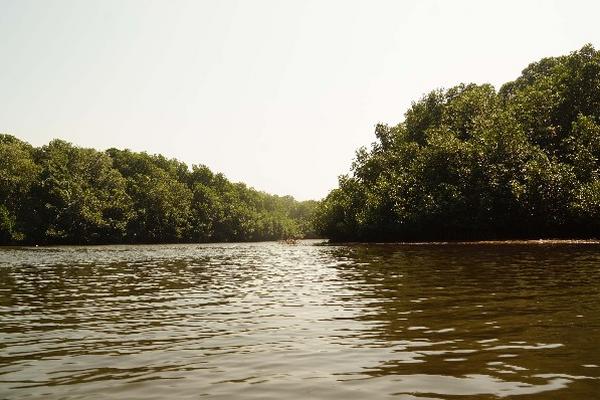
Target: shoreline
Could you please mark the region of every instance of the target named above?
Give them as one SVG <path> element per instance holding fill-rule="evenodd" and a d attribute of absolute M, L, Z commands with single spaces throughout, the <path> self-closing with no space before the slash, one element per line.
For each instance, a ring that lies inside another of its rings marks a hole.
<path fill-rule="evenodd" d="M 492 240 L 468 240 L 446 241 L 392 241 L 388 242 L 382 241 L 375 241 L 371 242 L 365 241 L 334 241 L 324 238 L 312 239 L 298 239 L 296 243 L 287 243 L 281 240 L 261 241 L 219 242 L 212 242 L 192 243 L 188 242 L 154 243 L 109 243 L 87 244 L 67 244 L 63 243 L 34 245 L 32 244 L 0 244 L 0 250 L 7 249 L 36 249 L 51 248 L 74 247 L 123 247 L 138 246 L 142 247 L 157 246 L 189 246 L 193 245 L 197 246 L 232 245 L 260 244 L 271 243 L 285 245 L 294 245 L 313 241 L 312 245 L 321 246 L 424 246 L 498 246 L 521 245 L 535 245 L 539 246 L 548 245 L 600 245 L 600 239 L 524 239 Z"/>
<path fill-rule="evenodd" d="M 323 245 L 338 245 L 345 246 L 359 245 L 412 246 L 449 246 L 453 245 L 464 246 L 487 245 L 600 245 L 600 239 L 514 239 L 512 240 L 473 240 L 451 241 L 418 241 L 412 242 L 408 241 L 390 242 L 327 242 Z"/>

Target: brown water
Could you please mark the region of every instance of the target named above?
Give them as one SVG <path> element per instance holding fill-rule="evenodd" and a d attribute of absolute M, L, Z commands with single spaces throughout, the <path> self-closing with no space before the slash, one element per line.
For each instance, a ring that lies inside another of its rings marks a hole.
<path fill-rule="evenodd" d="M 311 241 L 294 246 L 275 243 L 200 245 L 82 247 L 0 249 L 0 398 L 87 399 L 374 399 L 392 397 L 398 399 L 490 399 L 501 397 L 524 399 L 597 399 L 600 391 L 600 245 L 588 244 L 315 246 Z"/>

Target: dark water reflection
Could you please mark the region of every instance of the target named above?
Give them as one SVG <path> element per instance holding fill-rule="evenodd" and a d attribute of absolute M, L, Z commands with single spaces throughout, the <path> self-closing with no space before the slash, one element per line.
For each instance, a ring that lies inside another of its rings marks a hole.
<path fill-rule="evenodd" d="M 0 250 L 0 398 L 97 399 L 173 398 L 342 399 L 384 398 L 415 399 L 490 399 L 495 397 L 593 399 L 600 390 L 600 245 L 584 244 L 369 246 L 316 246 L 307 241 L 294 247 L 273 243 L 208 245 L 73 247 Z"/>

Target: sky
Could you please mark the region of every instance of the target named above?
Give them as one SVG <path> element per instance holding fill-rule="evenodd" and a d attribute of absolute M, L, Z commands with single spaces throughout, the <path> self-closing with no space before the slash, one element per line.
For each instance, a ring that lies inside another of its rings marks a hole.
<path fill-rule="evenodd" d="M 101 150 L 114 147 L 161 154 L 191 164 L 202 164 L 259 190 L 304 200 L 321 198 L 337 185 L 337 176 L 348 172 L 356 150 L 373 142 L 376 123 L 398 124 L 411 103 L 433 89 L 451 87 L 462 82 L 491 83 L 498 89 L 502 83 L 515 79 L 528 64 L 544 57 L 567 54 L 589 43 L 600 49 L 600 1 L 445 1 L 221 0 L 191 1 L 71 0 L 0 0 L 0 132 L 9 133 L 38 147 L 56 138 Z"/>

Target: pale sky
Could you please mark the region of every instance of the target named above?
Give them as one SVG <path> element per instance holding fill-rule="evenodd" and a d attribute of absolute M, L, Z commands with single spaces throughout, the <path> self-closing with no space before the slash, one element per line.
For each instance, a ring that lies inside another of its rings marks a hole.
<path fill-rule="evenodd" d="M 10 133 L 39 147 L 56 137 L 101 150 L 112 147 L 159 153 L 192 164 L 203 164 L 235 181 L 242 181 L 255 188 L 280 195 L 289 194 L 301 200 L 323 198 L 337 183 L 337 175 L 348 172 L 356 149 L 373 141 L 375 123 L 398 124 L 413 100 L 436 88 L 453 86 L 461 82 L 491 83 L 497 87 L 517 77 L 523 68 L 542 57 L 562 55 L 590 43 L 600 49 L 600 1 L 349 1 L 220 0 L 208 1 L 108 1 L 0 0 L 0 132 Z"/>

